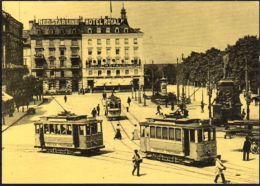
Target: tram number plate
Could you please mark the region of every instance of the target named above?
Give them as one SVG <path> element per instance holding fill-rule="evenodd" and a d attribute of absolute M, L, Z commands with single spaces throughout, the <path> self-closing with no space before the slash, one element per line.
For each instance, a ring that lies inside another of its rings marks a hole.
<path fill-rule="evenodd" d="M 60 144 L 54 143 L 45 143 L 46 146 L 59 147 L 73 147 L 73 144 L 62 144 L 58 143 Z"/>

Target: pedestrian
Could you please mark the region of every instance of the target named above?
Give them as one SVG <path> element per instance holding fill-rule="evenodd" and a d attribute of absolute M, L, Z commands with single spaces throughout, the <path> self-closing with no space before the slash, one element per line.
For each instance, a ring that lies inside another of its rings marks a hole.
<path fill-rule="evenodd" d="M 171 102 L 171 110 L 174 111 L 174 102 Z"/>
<path fill-rule="evenodd" d="M 246 115 L 245 109 L 243 109 L 241 114 L 242 120 L 244 120 Z"/>
<path fill-rule="evenodd" d="M 132 173 L 133 177 L 136 170 L 137 170 L 137 176 L 140 176 L 140 165 L 142 162 L 142 160 L 139 154 L 138 155 L 138 150 L 134 150 L 134 155 L 132 159 L 134 167 Z"/>
<path fill-rule="evenodd" d="M 129 106 L 126 106 L 126 111 L 129 112 Z"/>
<path fill-rule="evenodd" d="M 251 143 L 248 136 L 247 136 L 243 146 L 243 161 L 249 161 L 249 155 L 251 147 Z"/>
<path fill-rule="evenodd" d="M 67 101 L 67 96 L 65 94 L 64 98 L 65 104 Z"/>
<path fill-rule="evenodd" d="M 97 113 L 96 108 L 93 108 L 92 112 L 91 113 L 94 118 L 95 118 Z"/>
<path fill-rule="evenodd" d="M 120 125 L 118 122 L 116 129 L 116 133 L 114 139 L 118 139 L 121 140 L 122 138 L 121 132 L 120 129 Z"/>
<path fill-rule="evenodd" d="M 201 113 L 204 113 L 204 103 L 205 102 L 201 101 Z"/>
<path fill-rule="evenodd" d="M 100 105 L 98 103 L 97 107 L 96 111 L 97 109 L 97 114 L 99 117 L 100 113 Z"/>
<path fill-rule="evenodd" d="M 133 140 L 139 140 L 140 139 L 138 133 L 138 128 L 136 124 L 134 125 L 135 127 L 132 133 L 133 134 L 132 139 Z"/>
<path fill-rule="evenodd" d="M 223 184 L 224 183 L 226 183 L 225 177 L 223 173 L 223 170 L 226 170 L 226 168 L 223 164 L 221 160 L 221 155 L 217 155 L 216 158 L 216 162 L 215 166 L 216 170 L 215 169 L 216 173 L 215 171 L 216 174 L 214 182 L 217 183 L 217 181 L 219 177 L 220 176 L 221 176 Z"/>
<path fill-rule="evenodd" d="M 156 116 L 157 114 L 161 115 L 161 110 L 160 112 L 161 108 L 160 105 L 157 105 L 157 109 Z"/>
<path fill-rule="evenodd" d="M 127 102 L 130 108 L 131 99 L 132 98 L 128 97 Z"/>

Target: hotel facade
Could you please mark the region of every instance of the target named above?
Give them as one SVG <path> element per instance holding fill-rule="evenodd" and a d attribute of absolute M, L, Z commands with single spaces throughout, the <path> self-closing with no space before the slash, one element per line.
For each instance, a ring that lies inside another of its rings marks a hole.
<path fill-rule="evenodd" d="M 84 19 L 80 16 L 79 19 L 43 19 L 30 21 L 30 29 L 32 72 L 33 75 L 42 80 L 43 84 L 43 89 L 45 93 L 54 90 L 58 91 L 64 89 L 75 92 L 85 89 L 93 90 L 122 89 L 141 88 L 144 83 L 144 75 L 142 50 L 142 43 L 143 33 L 138 29 L 130 27 L 126 15 L 126 10 L 122 8 L 120 18 L 109 18 L 109 17 L 90 19 Z"/>

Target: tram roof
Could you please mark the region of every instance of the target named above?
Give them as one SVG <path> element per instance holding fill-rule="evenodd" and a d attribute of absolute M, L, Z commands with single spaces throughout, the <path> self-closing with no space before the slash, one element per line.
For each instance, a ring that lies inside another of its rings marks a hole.
<path fill-rule="evenodd" d="M 140 125 L 155 125 L 172 126 L 177 126 L 187 128 L 199 128 L 210 127 L 214 127 L 208 123 L 207 120 L 203 120 L 195 118 L 193 119 L 184 118 L 180 119 L 173 119 L 155 118 L 146 118 L 148 119 L 144 122 L 140 122 Z"/>

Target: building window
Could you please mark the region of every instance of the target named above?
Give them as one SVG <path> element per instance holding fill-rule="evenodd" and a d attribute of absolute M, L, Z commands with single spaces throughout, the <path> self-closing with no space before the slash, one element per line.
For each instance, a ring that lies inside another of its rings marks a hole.
<path fill-rule="evenodd" d="M 127 48 L 125 48 L 125 56 L 128 56 L 129 54 L 129 49 Z"/>
<path fill-rule="evenodd" d="M 101 28 L 99 26 L 97 29 L 97 33 L 101 33 Z"/>
<path fill-rule="evenodd" d="M 129 44 L 129 40 L 130 39 L 126 38 L 124 40 L 125 45 L 128 45 Z"/>
<path fill-rule="evenodd" d="M 137 55 L 138 51 L 138 47 L 134 47 L 134 54 Z"/>
<path fill-rule="evenodd" d="M 108 26 L 106 29 L 106 33 L 110 33 L 110 28 Z"/>
<path fill-rule="evenodd" d="M 55 60 L 51 60 L 50 62 L 50 66 L 55 66 L 54 61 Z"/>
<path fill-rule="evenodd" d="M 106 54 L 109 56 L 111 52 L 111 49 L 110 48 L 106 48 Z"/>
<path fill-rule="evenodd" d="M 120 49 L 118 48 L 116 48 L 116 55 L 119 55 L 120 53 Z"/>
<path fill-rule="evenodd" d="M 138 69 L 134 69 L 134 75 L 138 75 Z"/>
<path fill-rule="evenodd" d="M 97 45 L 101 45 L 101 39 L 97 39 Z"/>
<path fill-rule="evenodd" d="M 107 70 L 107 76 L 111 76 L 111 71 L 109 70 Z"/>
<path fill-rule="evenodd" d="M 36 45 L 39 45 L 37 46 L 42 45 L 42 40 L 36 40 Z"/>
<path fill-rule="evenodd" d="M 101 76 L 102 75 L 102 71 L 100 70 L 98 70 L 98 76 Z"/>
<path fill-rule="evenodd" d="M 64 64 L 64 60 L 61 60 L 60 62 L 60 66 L 63 67 L 64 67 L 65 63 Z"/>
<path fill-rule="evenodd" d="M 119 38 L 116 38 L 115 40 L 115 44 L 118 45 L 120 44 Z"/>
<path fill-rule="evenodd" d="M 65 50 L 61 49 L 60 51 L 60 55 L 63 56 L 65 55 Z"/>
<path fill-rule="evenodd" d="M 55 49 L 51 48 L 50 50 L 49 48 L 49 55 L 51 56 L 55 56 Z"/>
<path fill-rule="evenodd" d="M 76 29 L 72 29 L 72 34 L 76 34 L 77 32 L 77 30 Z"/>
<path fill-rule="evenodd" d="M 136 38 L 134 38 L 133 42 L 134 44 L 138 44 L 138 39 Z"/>
<path fill-rule="evenodd" d="M 72 46 L 78 46 L 78 42 L 75 38 L 75 40 L 72 40 L 71 43 Z"/>
<path fill-rule="evenodd" d="M 92 55 L 92 49 L 90 47 L 88 50 L 88 55 Z"/>
<path fill-rule="evenodd" d="M 99 49 L 98 47 L 97 51 L 97 55 L 101 55 L 102 52 L 100 47 Z"/>
<path fill-rule="evenodd" d="M 125 74 L 128 75 L 129 74 L 129 70 L 127 70 L 129 69 L 125 70 Z"/>
<path fill-rule="evenodd" d="M 110 39 L 106 39 L 106 45 L 110 45 Z"/>
<path fill-rule="evenodd" d="M 64 71 L 61 71 L 61 77 L 64 77 Z"/>
<path fill-rule="evenodd" d="M 92 75 L 92 70 L 89 70 L 88 73 L 90 75 Z"/>
<path fill-rule="evenodd" d="M 127 33 L 128 33 L 128 28 L 124 28 L 124 32 Z"/>
<path fill-rule="evenodd" d="M 120 76 L 120 70 L 116 70 L 116 76 Z"/>
<path fill-rule="evenodd" d="M 119 28 L 117 26 L 115 29 L 115 33 L 119 33 Z"/>
<path fill-rule="evenodd" d="M 88 45 L 92 45 L 92 39 L 88 39 Z"/>
<path fill-rule="evenodd" d="M 90 28 L 88 28 L 88 33 L 91 34 L 92 34 L 92 29 Z"/>
<path fill-rule="evenodd" d="M 54 76 L 54 71 L 50 71 L 50 75 L 51 77 Z"/>

